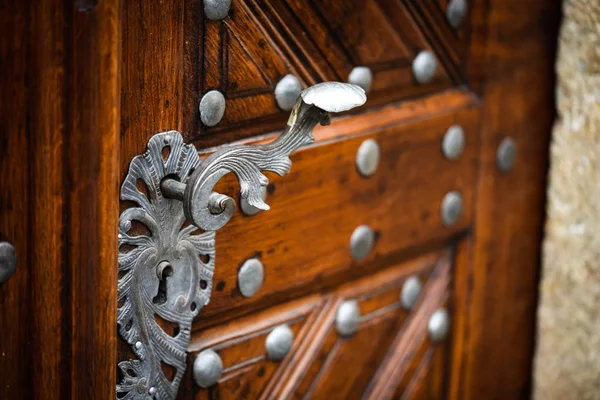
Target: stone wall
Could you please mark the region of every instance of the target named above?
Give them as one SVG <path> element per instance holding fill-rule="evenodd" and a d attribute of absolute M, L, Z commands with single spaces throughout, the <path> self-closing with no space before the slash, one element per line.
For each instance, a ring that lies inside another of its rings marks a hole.
<path fill-rule="evenodd" d="M 600 399 L 600 0 L 565 0 L 563 4 L 563 20 L 560 34 L 557 64 L 557 120 L 554 128 L 549 176 L 546 235 L 543 247 L 543 258 L 538 317 L 538 333 L 534 372 L 534 398 L 539 400 L 556 399 Z"/>

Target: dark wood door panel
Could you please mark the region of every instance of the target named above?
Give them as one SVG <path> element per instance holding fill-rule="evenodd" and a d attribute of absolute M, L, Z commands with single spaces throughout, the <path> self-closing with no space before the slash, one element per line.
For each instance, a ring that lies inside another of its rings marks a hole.
<path fill-rule="evenodd" d="M 387 263 L 386 258 L 396 256 L 400 250 L 420 246 L 427 242 L 443 241 L 468 229 L 472 220 L 473 188 L 476 177 L 478 140 L 477 131 L 479 114 L 478 106 L 474 105 L 405 124 L 394 124 L 373 132 L 361 132 L 351 137 L 342 133 L 339 139 L 307 148 L 292 156 L 293 166 L 291 173 L 282 178 L 271 174 L 267 198 L 272 210 L 249 217 L 237 211 L 229 224 L 217 233 L 215 285 L 210 305 L 201 310 L 193 330 L 217 323 L 219 317 L 234 309 L 240 311 L 284 299 L 295 291 L 308 292 L 372 271 L 371 263 Z M 242 297 L 237 285 L 238 271 L 246 259 L 258 257 L 266 270 L 263 288 L 251 298 Z M 365 139 L 375 139 L 381 148 L 380 164 L 376 173 L 371 178 L 364 178 L 356 171 L 355 160 L 357 150 Z M 368 225 L 376 234 L 376 242 L 372 251 L 364 260 L 353 260 L 350 251 L 350 236 L 359 225 Z M 451 161 L 442 156 L 441 143 L 446 130 L 453 124 L 462 125 L 467 139 L 461 159 Z M 440 216 L 440 209 L 444 196 L 451 191 L 459 191 L 463 199 L 463 210 L 459 220 L 453 226 L 445 226 Z M 215 190 L 238 199 L 236 181 L 226 177 Z M 342 126 L 349 128 L 354 126 L 350 120 Z"/>

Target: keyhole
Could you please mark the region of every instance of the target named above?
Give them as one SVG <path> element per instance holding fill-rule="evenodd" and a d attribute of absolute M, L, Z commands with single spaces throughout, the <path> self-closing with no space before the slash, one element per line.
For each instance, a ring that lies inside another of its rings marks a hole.
<path fill-rule="evenodd" d="M 167 280 L 173 273 L 173 269 L 170 263 L 163 261 L 157 267 L 157 274 L 159 279 L 159 283 L 158 290 L 156 296 L 152 300 L 154 304 L 162 305 L 166 302 L 167 298 Z"/>

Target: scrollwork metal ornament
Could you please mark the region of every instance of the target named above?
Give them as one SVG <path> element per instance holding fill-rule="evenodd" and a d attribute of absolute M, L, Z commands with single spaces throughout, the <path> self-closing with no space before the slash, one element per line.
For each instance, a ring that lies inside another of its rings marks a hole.
<path fill-rule="evenodd" d="M 129 343 L 136 358 L 119 362 L 122 379 L 116 389 L 118 399 L 174 399 L 186 367 L 186 353 L 193 319 L 209 301 L 215 264 L 215 232 L 229 221 L 235 209 L 235 202 L 231 197 L 213 192 L 213 188 L 224 175 L 233 171 L 240 184 L 241 199 L 261 210 L 270 209 L 261 196 L 269 179 L 260 171 L 271 171 L 281 175 L 287 174 L 292 166 L 289 156 L 294 150 L 313 141 L 312 130 L 318 123 L 329 124 L 331 112 L 345 111 L 365 103 L 366 97 L 363 89 L 351 84 L 328 82 L 309 87 L 300 94 L 283 133 L 273 142 L 261 145 L 239 145 L 223 147 L 201 161 L 195 148 L 184 143 L 181 135 L 176 130 L 157 134 L 149 140 L 147 152 L 133 159 L 121 190 L 121 199 L 132 206 L 122 211 L 119 222 L 119 251 L 118 310 L 117 319 L 120 335 Z M 174 377 L 167 377 L 161 367 L 165 364 L 175 369 Z M 176 325 L 175 331 L 168 331 L 163 321 Z"/>

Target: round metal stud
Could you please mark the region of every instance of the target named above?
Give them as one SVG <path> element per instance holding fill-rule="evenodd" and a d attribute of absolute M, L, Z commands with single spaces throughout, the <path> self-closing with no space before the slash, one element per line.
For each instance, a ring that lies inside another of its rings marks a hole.
<path fill-rule="evenodd" d="M 11 243 L 7 242 L 0 242 L 0 283 L 6 282 L 14 273 L 16 268 L 17 258 L 15 249 Z"/>
<path fill-rule="evenodd" d="M 435 56 L 429 51 L 424 50 L 419 53 L 414 59 L 412 64 L 413 74 L 415 78 L 418 83 L 423 84 L 427 83 L 431 81 L 435 75 L 437 66 L 437 62 Z"/>
<path fill-rule="evenodd" d="M 467 10 L 466 0 L 451 0 L 447 8 L 446 12 L 446 16 L 447 20 L 451 26 L 455 29 L 457 29 L 461 26 L 462 22 Z"/>
<path fill-rule="evenodd" d="M 458 191 L 452 191 L 446 194 L 442 202 L 441 210 L 441 214 L 442 220 L 445 226 L 450 226 L 457 222 L 462 212 L 463 205 L 463 201 L 462 196 Z"/>
<path fill-rule="evenodd" d="M 356 300 L 349 300 L 342 303 L 337 310 L 336 317 L 336 326 L 338 334 L 343 337 L 347 337 L 351 336 L 358 330 L 358 326 L 360 321 L 360 311 Z"/>
<path fill-rule="evenodd" d="M 193 377 L 196 384 L 202 388 L 208 388 L 217 383 L 221 376 L 223 371 L 223 364 L 219 355 L 210 348 L 199 353 L 196 358 L 193 365 Z"/>
<path fill-rule="evenodd" d="M 199 107 L 201 120 L 203 124 L 209 127 L 215 126 L 220 122 L 224 115 L 226 106 L 224 97 L 222 93 L 216 90 L 211 90 L 202 97 Z"/>
<path fill-rule="evenodd" d="M 379 163 L 380 155 L 380 151 L 379 146 L 375 140 L 371 139 L 367 139 L 360 145 L 356 155 L 356 165 L 359 172 L 362 176 L 367 177 L 373 175 L 376 171 Z"/>
<path fill-rule="evenodd" d="M 373 247 L 375 242 L 375 234 L 369 226 L 365 225 L 361 225 L 355 229 L 351 236 L 350 243 L 351 255 L 355 260 L 359 260 L 365 258 L 369 254 Z"/>
<path fill-rule="evenodd" d="M 497 152 L 497 166 L 501 172 L 506 172 L 510 171 L 513 167 L 515 162 L 517 149 L 516 147 L 516 143 L 511 137 L 505 137 L 502 141 L 498 147 Z"/>
<path fill-rule="evenodd" d="M 248 203 L 247 199 L 243 198 L 240 198 L 240 206 L 243 213 L 248 216 L 252 216 L 257 214 L 262 210 L 257 208 L 253 206 Z M 263 201 L 266 199 L 267 192 L 267 188 L 268 187 L 264 186 L 261 189 L 261 194 Z"/>
<path fill-rule="evenodd" d="M 361 66 L 353 68 L 348 77 L 348 83 L 355 84 L 359 86 L 367 93 L 371 87 L 373 78 L 371 70 L 367 67 Z"/>
<path fill-rule="evenodd" d="M 282 110 L 289 111 L 293 108 L 299 95 L 302 90 L 301 84 L 297 77 L 291 74 L 288 74 L 279 81 L 275 89 L 275 97 L 277 104 Z"/>
<path fill-rule="evenodd" d="M 265 348 L 267 353 L 268 359 L 274 361 L 280 361 L 287 355 L 292 346 L 294 337 L 293 333 L 287 324 L 276 326 L 267 337 L 265 344 Z"/>
<path fill-rule="evenodd" d="M 238 288 L 240 292 L 244 297 L 248 298 L 254 295 L 262 287 L 264 280 L 264 268 L 262 263 L 258 258 L 253 258 L 245 261 L 238 273 Z"/>
<path fill-rule="evenodd" d="M 445 339 L 449 331 L 449 324 L 450 326 L 449 316 L 447 310 L 443 309 L 437 309 L 431 316 L 428 322 L 428 331 L 430 340 L 434 343 L 437 343 Z"/>
<path fill-rule="evenodd" d="M 442 151 L 445 157 L 450 160 L 455 160 L 459 158 L 463 151 L 464 147 L 465 138 L 464 132 L 462 128 L 458 125 L 452 125 L 446 132 L 443 138 L 442 143 Z"/>
<path fill-rule="evenodd" d="M 405 282 L 402 288 L 401 297 L 401 303 L 404 309 L 408 311 L 412 308 L 418 299 L 422 290 L 422 286 L 420 281 L 417 276 L 410 276 Z"/>
<path fill-rule="evenodd" d="M 204 0 L 204 7 L 205 15 L 211 20 L 220 20 L 224 18 L 228 15 L 231 5 L 232 0 Z"/>

